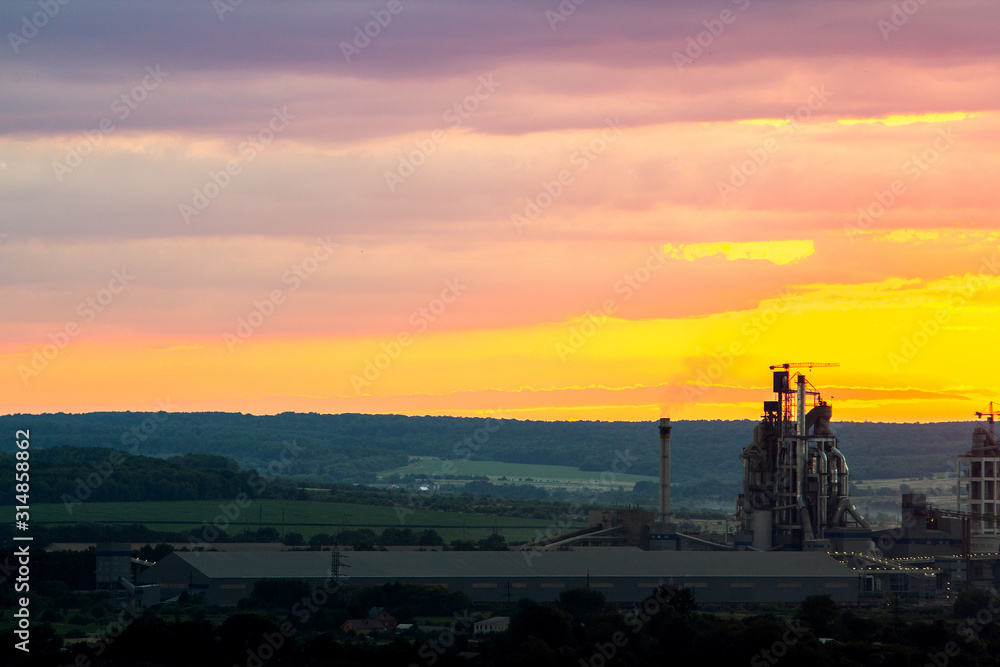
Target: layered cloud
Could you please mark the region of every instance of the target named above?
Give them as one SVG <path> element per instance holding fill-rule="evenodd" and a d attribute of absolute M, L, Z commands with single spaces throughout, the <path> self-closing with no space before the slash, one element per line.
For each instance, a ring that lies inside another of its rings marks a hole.
<path fill-rule="evenodd" d="M 139 409 L 167 394 L 186 409 L 301 410 L 465 414 L 502 407 L 537 418 L 654 418 L 663 410 L 696 417 L 756 416 L 772 362 L 838 360 L 843 370 L 823 372 L 846 402 L 838 415 L 865 419 L 966 418 L 971 404 L 989 400 L 991 362 L 979 356 L 998 324 L 995 297 L 1000 199 L 994 180 L 1000 160 L 995 4 L 975 1 L 923 5 L 899 15 L 891 4 L 741 0 L 710 2 L 401 2 L 243 2 L 69 2 L 42 20 L 37 2 L 9 2 L 0 9 L 7 38 L 0 55 L 0 304 L 7 315 L 0 324 L 0 395 L 9 411 Z"/>
<path fill-rule="evenodd" d="M 814 243 L 810 240 L 783 240 L 785 241 L 725 242 L 682 244 L 675 248 L 671 243 L 665 246 L 663 252 L 672 258 L 680 258 L 690 261 L 721 254 L 726 260 L 765 260 L 777 265 L 794 263 L 814 253 Z"/>

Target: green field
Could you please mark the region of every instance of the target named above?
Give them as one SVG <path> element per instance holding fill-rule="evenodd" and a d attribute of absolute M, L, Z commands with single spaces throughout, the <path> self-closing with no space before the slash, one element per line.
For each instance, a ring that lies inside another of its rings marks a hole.
<path fill-rule="evenodd" d="M 386 527 L 407 528 L 418 531 L 433 527 L 446 542 L 458 539 L 482 539 L 491 533 L 495 522 L 507 542 L 522 542 L 534 538 L 536 529 L 544 532 L 553 523 L 553 519 L 534 519 L 415 509 L 411 515 L 404 506 L 399 512 L 395 507 L 311 501 L 252 500 L 245 508 L 236 507 L 232 501 L 200 501 L 113 503 L 92 502 L 74 506 L 71 515 L 62 504 L 39 504 L 31 506 L 31 521 L 39 525 L 86 522 L 142 523 L 151 529 L 176 532 L 213 524 L 228 528 L 227 533 L 233 535 L 247 528 L 272 527 L 284 532 L 299 532 L 307 539 L 318 533 L 336 533 L 343 529 L 370 528 L 379 534 Z M 2 507 L 3 515 L 13 516 L 13 507 Z M 227 506 L 229 510 L 230 519 L 224 511 Z"/>
<path fill-rule="evenodd" d="M 568 466 L 511 463 L 492 461 L 455 460 L 450 462 L 455 468 L 448 468 L 449 475 L 486 476 L 494 483 L 530 484 L 546 488 L 558 487 L 578 490 L 582 487 L 608 489 L 616 488 L 623 485 L 629 488 L 637 481 L 658 482 L 658 476 L 592 471 L 584 471 Z M 420 457 L 403 467 L 379 473 L 381 479 L 393 474 L 405 475 L 412 474 L 441 477 L 444 473 L 446 461 L 435 458 Z M 441 479 L 442 484 L 465 484 L 469 480 L 451 480 Z"/>

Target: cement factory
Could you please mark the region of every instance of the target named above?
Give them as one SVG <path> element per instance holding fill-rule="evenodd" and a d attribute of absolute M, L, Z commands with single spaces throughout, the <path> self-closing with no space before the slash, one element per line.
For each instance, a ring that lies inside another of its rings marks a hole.
<path fill-rule="evenodd" d="M 875 532 L 850 498 L 850 468 L 831 427 L 832 407 L 802 373 L 790 369 L 836 364 L 788 363 L 771 367 L 774 398 L 763 402 L 763 415 L 741 453 L 743 486 L 735 505 L 735 530 L 731 535 L 680 533 L 671 510 L 670 477 L 671 421 L 659 419 L 659 502 L 656 512 L 633 507 L 590 510 L 588 527 L 533 542 L 508 552 L 433 551 L 337 553 L 351 567 L 348 581 L 364 586 L 393 582 L 432 584 L 467 593 L 474 601 L 503 602 L 528 597 L 541 601 L 554 601 L 563 590 L 584 586 L 602 591 L 609 601 L 633 605 L 663 581 L 692 590 L 698 602 L 732 604 L 759 602 L 798 603 L 807 595 L 826 594 L 841 604 L 871 605 L 895 596 L 922 601 L 947 599 L 969 584 L 995 591 L 1000 560 L 1000 529 L 996 517 L 1000 490 L 1000 442 L 993 431 L 994 410 L 976 415 L 988 417 L 988 428 L 975 428 L 970 453 L 958 455 L 956 509 L 933 508 L 920 493 L 903 495 L 901 527 Z M 119 564 L 99 563 L 98 571 L 114 572 L 122 584 L 149 601 L 169 600 L 184 591 L 202 594 L 208 604 L 234 604 L 252 591 L 254 582 L 264 578 L 299 578 L 317 586 L 344 578 L 328 552 L 174 552 L 155 564 L 129 567 L 122 545 L 105 545 L 98 553 L 117 554 Z"/>
<path fill-rule="evenodd" d="M 801 373 L 797 374 L 794 388 L 789 387 L 789 364 L 785 364 L 784 369 L 773 373 L 773 389 L 777 400 L 764 402 L 764 417 L 754 430 L 752 442 L 743 449 L 743 493 L 737 499 L 736 516 L 741 529 L 736 538 L 736 547 L 769 550 L 775 547 L 796 550 L 846 551 L 859 552 L 870 550 L 872 536 L 870 526 L 854 505 L 849 494 L 850 473 L 846 459 L 830 429 L 831 407 Z"/>

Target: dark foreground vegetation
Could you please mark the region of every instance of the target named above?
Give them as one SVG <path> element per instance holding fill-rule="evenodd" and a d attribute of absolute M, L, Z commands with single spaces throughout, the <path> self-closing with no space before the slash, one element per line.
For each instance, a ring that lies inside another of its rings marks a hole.
<path fill-rule="evenodd" d="M 860 610 L 842 610 L 827 596 L 808 597 L 798 608 L 700 609 L 690 592 L 662 586 L 633 609 L 620 610 L 607 603 L 600 592 L 583 589 L 564 591 L 553 606 L 522 599 L 510 605 L 475 605 L 463 594 L 441 588 L 395 584 L 359 589 L 348 584 L 311 590 L 303 581 L 262 581 L 237 608 L 207 607 L 185 593 L 177 602 L 145 610 L 116 605 L 105 593 L 73 591 L 61 581 L 47 582 L 32 593 L 33 624 L 29 655 L 15 649 L 14 632 L 3 629 L 0 664 L 85 667 L 122 665 L 288 667 L 330 665 L 504 665 L 558 667 L 637 665 L 830 665 L 994 665 L 1000 656 L 1000 632 L 992 618 L 1000 600 L 974 588 L 960 594 L 953 607 L 892 605 Z M 349 619 L 368 618 L 370 609 L 384 607 L 403 628 L 364 636 L 341 629 Z M 474 621 L 499 615 L 511 617 L 508 631 L 487 635 L 473 635 Z M 11 609 L 12 594 L 6 585 L 0 594 L 4 609 Z M 12 627 L 8 610 L 0 621 L 4 629 Z"/>

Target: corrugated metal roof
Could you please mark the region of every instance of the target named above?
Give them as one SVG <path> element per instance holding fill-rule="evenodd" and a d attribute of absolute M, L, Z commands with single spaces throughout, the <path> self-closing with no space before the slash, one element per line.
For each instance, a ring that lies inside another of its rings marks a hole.
<path fill-rule="evenodd" d="M 551 552 L 345 552 L 343 574 L 348 578 L 534 577 L 585 576 L 676 577 L 811 577 L 815 576 L 856 578 L 857 572 L 822 552 L 716 552 L 644 551 L 632 548 L 592 548 Z M 330 576 L 331 552 L 213 552 L 195 553 L 173 552 L 210 578 L 321 578 Z"/>

